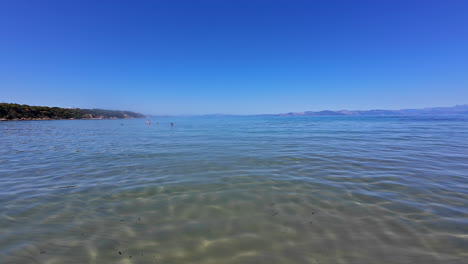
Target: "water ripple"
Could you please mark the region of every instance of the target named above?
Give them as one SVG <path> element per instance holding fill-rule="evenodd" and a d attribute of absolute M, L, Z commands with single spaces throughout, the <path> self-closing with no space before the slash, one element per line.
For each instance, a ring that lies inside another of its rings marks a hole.
<path fill-rule="evenodd" d="M 99 120 L 0 122 L 0 181 L 0 257 L 7 263 L 315 263 L 462 263 L 468 258 L 468 140 L 468 119 L 461 117 L 315 117 L 231 117 L 227 118 L 193 117 L 187 118 L 158 119 L 160 125 L 146 126 L 144 120 Z M 169 128 L 169 121 L 177 125 Z"/>

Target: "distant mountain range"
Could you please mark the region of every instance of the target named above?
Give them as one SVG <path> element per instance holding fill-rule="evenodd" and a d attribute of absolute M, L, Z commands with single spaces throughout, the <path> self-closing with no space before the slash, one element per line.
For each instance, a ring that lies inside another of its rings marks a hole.
<path fill-rule="evenodd" d="M 437 107 L 417 109 L 411 109 L 389 110 L 349 110 L 329 111 L 331 110 L 317 111 L 293 112 L 278 114 L 276 115 L 281 116 L 391 116 L 424 115 L 468 115 L 468 105 L 457 105 L 452 107 Z"/>

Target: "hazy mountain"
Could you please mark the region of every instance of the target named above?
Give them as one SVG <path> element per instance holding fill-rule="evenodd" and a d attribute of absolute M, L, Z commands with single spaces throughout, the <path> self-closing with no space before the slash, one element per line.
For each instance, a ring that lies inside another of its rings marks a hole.
<path fill-rule="evenodd" d="M 280 116 L 382 116 L 415 115 L 463 115 L 468 114 L 468 105 L 458 105 L 451 107 L 437 107 L 417 109 L 411 109 L 389 110 L 346 110 L 332 111 L 328 110 L 320 111 L 316 111 L 294 112 L 278 114 Z"/>

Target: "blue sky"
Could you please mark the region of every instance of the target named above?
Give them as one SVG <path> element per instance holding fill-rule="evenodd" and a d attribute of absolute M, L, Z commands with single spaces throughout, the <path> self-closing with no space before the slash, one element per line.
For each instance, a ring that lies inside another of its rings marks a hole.
<path fill-rule="evenodd" d="M 95 1 L 0 0 L 0 101 L 52 106 L 133 110 L 147 114 L 207 114 L 211 113 L 250 114 L 331 109 L 391 109 L 433 106 L 446 106 L 468 103 L 468 1 L 462 0 L 434 1 L 430 0 L 306 1 L 258 1 L 254 0 L 222 1 L 180 1 L 176 0 L 132 1 L 107 0 Z"/>

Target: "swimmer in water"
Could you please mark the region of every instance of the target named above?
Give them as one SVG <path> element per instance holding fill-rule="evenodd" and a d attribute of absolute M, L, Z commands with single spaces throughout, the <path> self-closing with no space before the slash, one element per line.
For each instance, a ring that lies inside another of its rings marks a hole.
<path fill-rule="evenodd" d="M 172 128 L 174 125 L 172 121 L 170 125 Z"/>
<path fill-rule="evenodd" d="M 149 120 L 146 121 L 147 126 L 150 126 L 151 125 L 151 121 Z"/>

